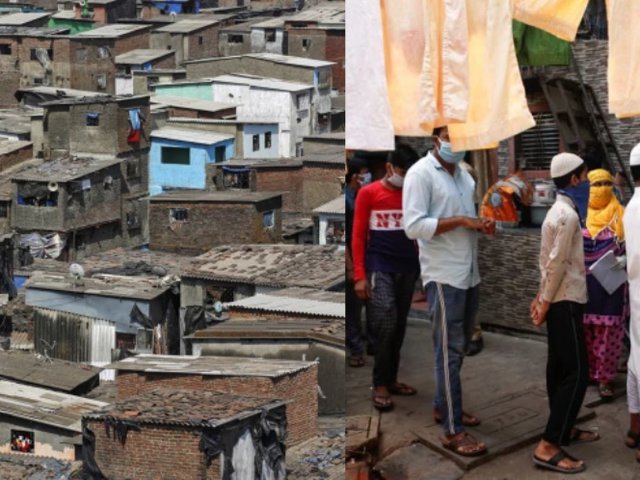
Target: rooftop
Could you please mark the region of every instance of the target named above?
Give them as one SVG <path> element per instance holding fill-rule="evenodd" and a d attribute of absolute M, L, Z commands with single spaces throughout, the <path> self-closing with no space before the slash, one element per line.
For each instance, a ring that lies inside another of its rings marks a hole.
<path fill-rule="evenodd" d="M 314 213 L 319 213 L 345 215 L 345 195 L 340 195 L 340 196 L 314 209 Z"/>
<path fill-rule="evenodd" d="M 63 35 L 68 33 L 70 29 L 67 27 L 57 27 L 53 28 L 20 26 L 0 26 L 0 37 L 47 37 L 53 35 Z"/>
<path fill-rule="evenodd" d="M 25 93 L 39 94 L 49 96 L 53 96 L 61 98 L 70 97 L 81 98 L 86 97 L 105 96 L 106 94 L 93 91 L 89 91 L 58 87 L 40 86 L 36 86 L 34 87 L 24 87 L 17 90 L 16 96 L 19 101 Z"/>
<path fill-rule="evenodd" d="M 100 420 L 106 417 L 124 420 L 140 424 L 173 425 L 201 427 L 220 427 L 232 422 L 254 416 L 258 416 L 265 410 L 270 410 L 284 405 L 283 401 L 261 398 L 243 397 L 207 391 L 166 389 L 157 389 L 144 394 L 133 396 L 102 408 L 85 417 Z"/>
<path fill-rule="evenodd" d="M 30 134 L 31 130 L 31 123 L 30 112 L 18 109 L 8 109 L 6 110 L 0 110 L 0 132 L 9 133 L 7 134 L 25 135 Z"/>
<path fill-rule="evenodd" d="M 281 339 L 314 340 L 324 342 L 344 348 L 345 336 L 345 320 L 334 320 L 318 318 L 270 319 L 263 319 L 256 317 L 249 320 L 232 319 L 195 332 L 190 336 L 194 341 L 214 339 L 256 340 L 261 339 L 276 340 Z"/>
<path fill-rule="evenodd" d="M 104 274 L 97 274 L 90 278 L 84 277 L 81 282 L 76 283 L 68 274 L 38 273 L 29 278 L 26 284 L 27 289 L 69 292 L 76 296 L 80 294 L 146 300 L 151 300 L 163 294 L 170 286 L 158 278 L 132 277 Z"/>
<path fill-rule="evenodd" d="M 121 163 L 122 159 L 111 157 L 105 158 L 84 158 L 72 157 L 44 162 L 34 166 L 27 167 L 12 175 L 12 180 L 17 181 L 47 182 L 54 181 L 62 183 L 68 182 Z"/>
<path fill-rule="evenodd" d="M 0 379 L 0 412 L 17 418 L 81 433 L 81 421 L 83 416 L 99 408 L 106 407 L 106 403 L 35 387 L 28 386 Z"/>
<path fill-rule="evenodd" d="M 252 25 L 251 28 L 268 29 L 276 29 L 280 28 L 280 29 L 284 28 L 284 23 L 285 17 L 275 17 L 270 19 L 258 22 Z"/>
<path fill-rule="evenodd" d="M 226 103 L 203 100 L 173 96 L 153 96 L 150 100 L 152 104 L 164 106 L 168 106 L 178 108 L 189 109 L 206 112 L 217 112 L 230 109 L 235 109 L 238 104 L 230 103 Z"/>
<path fill-rule="evenodd" d="M 259 244 L 257 245 L 234 245 L 217 247 L 194 259 L 193 266 L 182 276 L 207 280 L 268 286 L 279 288 L 296 286 L 323 289 L 338 287 L 344 283 L 344 252 L 336 246 L 320 245 L 293 245 L 279 244 L 267 245 Z"/>
<path fill-rule="evenodd" d="M 313 153 L 307 155 L 303 155 L 300 159 L 303 163 L 321 163 L 345 166 L 345 156 L 344 149 L 338 149 L 330 147 L 323 151 L 317 151 Z"/>
<path fill-rule="evenodd" d="M 15 351 L 8 352 L 0 350 L 0 377 L 6 379 L 65 392 L 71 392 L 86 383 L 95 380 L 97 384 L 100 369 L 89 366 L 57 359 L 46 360 L 37 358 L 34 354 L 25 352 Z"/>
<path fill-rule="evenodd" d="M 220 23 L 220 20 L 216 19 L 212 19 L 208 20 L 204 19 L 199 20 L 193 19 L 189 19 L 185 20 L 180 20 L 162 27 L 156 29 L 154 32 L 175 33 L 192 33 L 197 31 Z"/>
<path fill-rule="evenodd" d="M 254 54 L 248 54 L 244 56 L 250 58 L 255 58 L 270 61 L 276 63 L 312 68 L 329 67 L 336 63 L 332 62 L 301 57 L 277 54 L 273 53 L 256 53 Z"/>
<path fill-rule="evenodd" d="M 66 98 L 55 100 L 41 104 L 42 107 L 61 105 L 85 105 L 117 103 L 134 103 L 143 104 L 149 99 L 149 95 L 116 95 L 105 94 L 101 95 L 95 95 L 86 97 L 82 96 Z"/>
<path fill-rule="evenodd" d="M 24 141 L 4 140 L 0 138 L 0 156 L 5 155 L 29 146 L 34 145 L 29 141 Z"/>
<path fill-rule="evenodd" d="M 224 141 L 233 140 L 236 136 L 227 134 L 203 131 L 198 131 L 176 128 L 164 127 L 162 128 L 151 132 L 151 137 L 199 144 L 208 145 L 213 145 Z"/>
<path fill-rule="evenodd" d="M 151 28 L 149 25 L 129 24 L 111 24 L 78 33 L 73 37 L 78 39 L 91 38 L 116 38 L 126 36 L 134 33 L 138 33 Z"/>
<path fill-rule="evenodd" d="M 336 28 L 345 29 L 345 6 L 344 2 L 336 2 L 329 5 L 320 5 L 304 10 L 297 14 L 283 18 L 286 23 L 304 22 L 317 24 L 317 27 L 324 28 Z"/>
<path fill-rule="evenodd" d="M 15 13 L 4 15 L 0 15 L 0 26 L 14 26 L 27 25 L 30 23 L 47 18 L 52 14 L 48 12 L 34 12 L 32 13 Z"/>
<path fill-rule="evenodd" d="M 282 295 L 260 294 L 239 300 L 225 304 L 232 310 L 243 310 L 265 312 L 286 313 L 304 315 L 308 315 L 314 317 L 337 318 L 345 318 L 345 305 L 344 300 L 340 302 L 320 301 L 315 299 L 295 298 Z"/>
<path fill-rule="evenodd" d="M 257 17 L 246 21 L 229 26 L 222 28 L 221 31 L 230 33 L 237 32 L 250 33 L 252 26 L 265 21 L 265 17 Z"/>
<path fill-rule="evenodd" d="M 308 369 L 317 364 L 316 362 L 310 362 L 261 358 L 234 357 L 228 356 L 187 356 L 140 354 L 111 364 L 106 367 L 122 371 L 134 371 L 148 373 L 193 374 L 218 377 L 257 377 L 278 378 Z"/>
<path fill-rule="evenodd" d="M 235 119 L 213 119 L 197 118 L 175 117 L 171 117 L 167 120 L 167 124 L 172 124 L 176 125 L 183 124 L 206 124 L 217 125 L 247 124 L 256 125 L 258 124 L 263 125 L 278 125 L 277 121 L 268 122 L 268 121 L 241 120 Z"/>
<path fill-rule="evenodd" d="M 136 65 L 140 65 L 160 59 L 174 54 L 174 50 L 152 49 L 135 49 L 115 57 L 115 64 Z"/>
<path fill-rule="evenodd" d="M 280 198 L 283 194 L 275 192 L 256 192 L 234 191 L 216 191 L 188 190 L 174 190 L 150 197 L 150 202 L 186 202 L 221 203 L 259 203 L 274 198 Z"/>
<path fill-rule="evenodd" d="M 232 75 L 222 75 L 213 78 L 214 83 L 231 84 L 245 85 L 258 88 L 273 90 L 296 92 L 314 89 L 312 85 L 294 82 L 285 81 L 273 78 L 264 77 L 242 74 L 234 74 Z"/>

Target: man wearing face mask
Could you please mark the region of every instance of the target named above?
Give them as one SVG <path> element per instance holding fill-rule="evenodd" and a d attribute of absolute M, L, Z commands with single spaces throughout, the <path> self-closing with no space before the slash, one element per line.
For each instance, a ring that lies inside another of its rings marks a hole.
<path fill-rule="evenodd" d="M 436 129 L 434 140 L 435 148 L 411 168 L 406 177 L 403 195 L 404 227 L 408 237 L 417 240 L 419 245 L 421 270 L 433 324 L 436 388 L 433 410 L 434 419 L 443 423 L 444 436 L 441 440 L 443 446 L 462 456 L 480 455 L 486 451 L 486 445 L 465 431 L 465 427 L 479 425 L 480 419 L 463 411 L 460 372 L 466 350 L 472 337 L 478 305 L 479 278 L 477 255 L 477 233 L 493 234 L 496 229 L 494 220 L 477 218 L 474 201 L 475 183 L 470 174 L 459 166 L 467 152 L 452 152 L 447 127 Z"/>
<path fill-rule="evenodd" d="M 401 348 L 405 334 L 407 318 L 419 272 L 418 254 L 415 244 L 406 237 L 402 225 L 402 189 L 406 171 L 418 158 L 417 153 L 408 145 L 400 145 L 390 154 L 386 167 L 386 177 L 361 189 L 356 200 L 355 216 L 352 245 L 354 268 L 355 292 L 361 300 L 366 301 L 367 323 L 370 328 L 375 350 L 373 374 L 373 406 L 382 411 L 391 410 L 394 405 L 391 395 L 413 395 L 417 393 L 414 388 L 397 380 Z"/>
<path fill-rule="evenodd" d="M 346 225 L 345 238 L 346 248 L 345 255 L 347 280 L 346 291 L 346 343 L 350 353 L 349 365 L 355 368 L 364 366 L 365 362 L 361 323 L 362 302 L 355 294 L 354 285 L 353 258 L 351 245 L 356 196 L 360 188 L 371 183 L 371 177 L 366 160 L 360 156 L 354 155 L 347 163 L 346 184 L 345 189 Z"/>
<path fill-rule="evenodd" d="M 583 324 L 584 307 L 587 301 L 587 292 L 582 233 L 581 229 L 585 224 L 589 198 L 589 186 L 585 164 L 581 158 L 571 153 L 561 153 L 553 157 L 550 170 L 552 178 L 558 190 L 556 200 L 546 216 L 542 226 L 540 256 L 541 278 L 539 292 L 531 305 L 531 316 L 534 325 L 541 326 L 546 320 L 548 342 L 547 385 L 550 413 L 544 433 L 533 454 L 533 462 L 540 467 L 565 473 L 574 473 L 582 471 L 586 468 L 583 461 L 575 459 L 561 448 L 571 442 L 585 442 L 598 440 L 599 436 L 594 432 L 579 430 L 574 425 L 585 395 L 589 373 L 588 360 L 584 337 Z"/>

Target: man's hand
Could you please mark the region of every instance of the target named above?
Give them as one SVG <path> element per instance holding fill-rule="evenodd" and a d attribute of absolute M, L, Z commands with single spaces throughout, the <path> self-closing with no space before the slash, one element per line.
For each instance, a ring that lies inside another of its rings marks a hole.
<path fill-rule="evenodd" d="M 533 300 L 530 305 L 530 315 L 532 319 L 539 303 L 539 298 L 540 294 L 537 294 L 535 298 Z"/>
<path fill-rule="evenodd" d="M 625 270 L 626 268 L 626 257 L 627 256 L 623 255 L 622 256 L 616 257 L 616 263 L 613 267 L 614 270 Z"/>
<path fill-rule="evenodd" d="M 368 283 L 366 279 L 362 279 L 357 281 L 354 286 L 354 289 L 357 297 L 362 300 L 367 300 L 369 297 L 369 287 Z"/>
<path fill-rule="evenodd" d="M 483 227 L 481 231 L 485 234 L 488 235 L 494 235 L 496 231 L 496 223 L 494 219 L 484 218 L 482 220 L 482 225 Z"/>
<path fill-rule="evenodd" d="M 464 227 L 471 230 L 482 231 L 483 231 L 484 225 L 482 220 L 478 218 L 470 217 L 465 217 L 464 220 Z"/>
<path fill-rule="evenodd" d="M 532 316 L 532 321 L 534 325 L 538 327 L 542 325 L 546 320 L 546 316 L 548 312 L 550 306 L 550 302 L 546 301 L 541 302 L 543 303 L 538 303 L 536 307 Z"/>

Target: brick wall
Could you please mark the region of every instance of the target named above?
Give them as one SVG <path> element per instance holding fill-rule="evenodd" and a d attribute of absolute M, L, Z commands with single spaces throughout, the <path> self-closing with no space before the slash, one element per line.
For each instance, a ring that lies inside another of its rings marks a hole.
<path fill-rule="evenodd" d="M 333 88 L 343 92 L 345 91 L 345 34 L 344 30 L 332 30 L 327 32 L 326 47 L 325 60 L 335 62 L 337 63 L 332 68 L 333 84 Z"/>
<path fill-rule="evenodd" d="M 290 402 L 287 406 L 287 445 L 292 446 L 312 437 L 318 432 L 316 424 L 318 412 L 317 385 L 318 366 L 314 365 L 306 370 L 274 379 L 263 377 L 225 377 L 135 372 L 119 371 L 117 377 L 118 400 L 163 387 L 202 390 L 261 398 L 278 399 Z"/>
<path fill-rule="evenodd" d="M 33 157 L 33 145 L 27 145 L 21 148 L 5 154 L 0 154 L 0 172 L 1 172 L 9 168 Z"/>
<path fill-rule="evenodd" d="M 192 60 L 204 58 L 215 57 L 219 55 L 218 44 L 218 38 L 220 27 L 220 25 L 212 25 L 188 36 L 188 57 L 184 60 Z"/>
<path fill-rule="evenodd" d="M 104 475 L 111 480 L 171 480 L 194 479 L 220 480 L 220 457 L 216 458 L 207 469 L 204 453 L 199 450 L 201 430 L 190 427 L 142 425 L 139 432 L 132 430 L 128 432 L 124 446 L 116 439 L 107 437 L 103 420 L 91 420 L 86 423 L 94 433 L 96 438 L 95 460 Z"/>
<path fill-rule="evenodd" d="M 283 197 L 282 212 L 296 212 L 300 211 L 303 204 L 303 190 L 302 186 L 303 172 L 301 167 L 279 168 L 261 168 L 255 169 L 255 190 L 262 192 L 284 192 Z"/>
<path fill-rule="evenodd" d="M 175 53 L 171 54 L 173 55 L 168 55 L 168 56 L 158 61 L 154 61 L 153 64 L 153 68 L 156 69 L 174 69 L 176 66 Z"/>
<path fill-rule="evenodd" d="M 275 243 L 281 238 L 281 226 L 282 218 L 279 205 L 270 205 L 260 206 L 253 204 L 194 203 L 184 202 L 151 202 L 149 213 L 149 232 L 150 248 L 187 254 L 201 254 L 216 246 L 230 244 Z M 170 224 L 169 212 L 171 208 L 188 209 L 188 221 Z M 263 211 L 275 210 L 275 226 L 268 230 L 263 227 Z"/>
<path fill-rule="evenodd" d="M 0 55 L 0 81 L 3 87 L 0 91 L 0 108 L 4 108 L 16 105 L 17 102 L 14 96 L 15 91 L 19 88 L 20 82 L 20 76 L 18 56 L 18 44 L 15 39 L 4 37 L 0 39 L 0 45 L 5 45 L 11 48 L 11 54 L 4 54 Z"/>
<path fill-rule="evenodd" d="M 338 197 L 341 193 L 341 188 L 340 177 L 344 176 L 344 165 L 340 164 L 335 164 L 305 163 L 303 171 L 303 208 L 305 212 L 309 212 L 314 209 Z"/>
<path fill-rule="evenodd" d="M 538 333 L 542 331 L 532 325 L 529 316 L 529 305 L 537 293 L 539 282 L 538 262 L 540 246 L 540 229 L 515 229 L 499 232 L 495 237 L 481 237 L 479 241 L 479 266 L 481 278 L 480 289 L 480 298 L 478 318 L 480 323 Z"/>

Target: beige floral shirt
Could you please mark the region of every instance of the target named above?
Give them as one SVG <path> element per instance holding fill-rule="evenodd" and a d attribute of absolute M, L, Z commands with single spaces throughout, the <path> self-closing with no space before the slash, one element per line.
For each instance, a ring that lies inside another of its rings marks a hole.
<path fill-rule="evenodd" d="M 540 286 L 541 298 L 552 303 L 563 301 L 571 301 L 583 304 L 587 302 L 587 293 L 583 243 L 579 218 L 571 200 L 563 195 L 558 195 L 557 199 L 547 214 L 542 226 L 542 232 L 540 258 L 541 282 Z"/>

